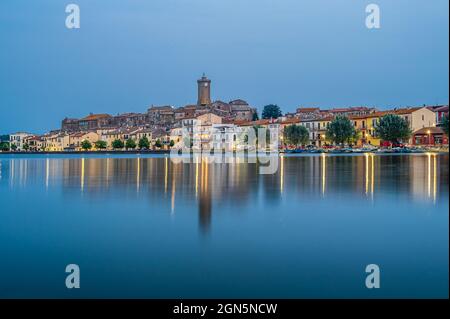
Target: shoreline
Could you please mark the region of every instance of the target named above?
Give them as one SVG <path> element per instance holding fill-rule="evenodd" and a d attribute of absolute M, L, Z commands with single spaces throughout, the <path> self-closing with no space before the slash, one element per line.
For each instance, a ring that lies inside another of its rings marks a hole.
<path fill-rule="evenodd" d="M 171 154 L 171 150 L 152 150 L 150 151 L 77 151 L 70 152 L 64 151 L 42 152 L 0 152 L 0 156 L 5 155 L 21 155 L 25 156 L 54 155 L 103 155 L 107 156 L 122 155 L 160 155 Z M 427 150 L 429 151 L 413 152 L 373 152 L 369 151 L 363 152 L 307 152 L 293 153 L 282 151 L 265 153 L 268 154 L 276 154 L 284 156 L 309 156 L 313 155 L 342 156 L 350 156 L 370 154 L 371 155 L 410 155 L 425 154 L 449 154 L 449 151 L 437 151 Z M 206 152 L 202 153 L 198 152 L 190 152 L 190 155 L 201 154 L 204 156 L 231 155 L 236 156 L 242 155 L 246 156 L 251 155 L 255 155 L 255 153 L 239 152 L 228 152 L 212 154 Z M 257 152 L 261 154 L 266 152 Z"/>

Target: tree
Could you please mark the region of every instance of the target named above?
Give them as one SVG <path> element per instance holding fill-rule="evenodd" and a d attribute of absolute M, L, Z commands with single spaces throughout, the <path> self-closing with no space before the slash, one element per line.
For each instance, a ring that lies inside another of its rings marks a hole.
<path fill-rule="evenodd" d="M 278 105 L 271 104 L 264 106 L 264 108 L 262 114 L 262 118 L 265 119 L 271 119 L 269 118 L 277 119 L 277 118 L 282 116 L 282 113 Z"/>
<path fill-rule="evenodd" d="M 353 134 L 348 140 L 349 143 L 355 145 L 353 144 L 357 144 L 358 140 L 360 140 L 362 136 L 362 135 L 361 131 L 355 129 Z"/>
<path fill-rule="evenodd" d="M 105 141 L 99 140 L 94 143 L 96 149 L 106 149 L 107 147 L 107 142 Z"/>
<path fill-rule="evenodd" d="M 17 149 L 17 145 L 13 143 L 10 145 L 10 149 L 13 151 L 16 151 Z"/>
<path fill-rule="evenodd" d="M 9 143 L 7 142 L 4 142 L 0 143 L 0 151 L 9 151 L 10 147 L 9 148 Z"/>
<path fill-rule="evenodd" d="M 162 143 L 161 143 L 160 139 L 157 139 L 155 143 L 155 147 L 160 148 L 162 147 Z"/>
<path fill-rule="evenodd" d="M 449 134 L 449 115 L 444 115 L 442 119 L 442 123 L 441 125 L 444 132 L 447 136 L 448 138 Z"/>
<path fill-rule="evenodd" d="M 291 144 L 296 146 L 301 144 L 302 145 L 306 145 L 309 141 L 309 132 L 304 126 L 292 124 L 284 128 L 284 137 L 285 141 L 287 144 Z"/>
<path fill-rule="evenodd" d="M 398 140 L 402 140 L 407 139 L 411 136 L 412 132 L 409 126 L 407 121 L 403 118 L 397 115 L 391 114 L 387 114 L 380 119 L 375 129 L 375 132 L 382 140 L 391 142 L 392 143 L 398 143 Z"/>
<path fill-rule="evenodd" d="M 136 142 L 132 139 L 131 138 L 127 139 L 127 140 L 125 144 L 126 149 L 135 149 L 137 145 L 136 146 Z"/>
<path fill-rule="evenodd" d="M 254 140 L 255 146 L 258 145 L 259 145 L 259 135 L 258 133 L 259 129 L 265 129 L 266 131 L 266 145 L 270 143 L 270 130 L 263 127 L 264 126 L 259 125 L 255 125 L 251 127 L 250 130 L 252 129 L 254 133 L 255 142 Z M 245 143 L 249 143 L 249 132 L 244 132 L 243 135 L 243 142 Z"/>
<path fill-rule="evenodd" d="M 25 151 L 28 151 L 30 147 L 28 143 L 24 143 L 23 148 Z"/>
<path fill-rule="evenodd" d="M 169 147 L 173 147 L 175 144 L 174 140 L 170 140 Z"/>
<path fill-rule="evenodd" d="M 326 138 L 336 144 L 342 145 L 343 144 L 350 141 L 356 134 L 355 129 L 351 121 L 345 116 L 337 115 L 331 122 L 327 128 L 326 133 Z"/>
<path fill-rule="evenodd" d="M 83 140 L 81 143 L 81 148 L 86 151 L 91 149 L 92 148 L 92 144 L 91 142 L 87 140 Z"/>
<path fill-rule="evenodd" d="M 145 137 L 140 138 L 138 143 L 138 147 L 141 149 L 149 149 L 150 147 L 150 143 L 147 137 L 143 136 Z"/>
<path fill-rule="evenodd" d="M 112 148 L 115 149 L 123 149 L 124 147 L 124 142 L 118 139 L 115 139 L 111 144 Z"/>
<path fill-rule="evenodd" d="M 252 116 L 252 121 L 256 121 L 259 120 L 259 117 L 257 112 L 256 109 Z"/>

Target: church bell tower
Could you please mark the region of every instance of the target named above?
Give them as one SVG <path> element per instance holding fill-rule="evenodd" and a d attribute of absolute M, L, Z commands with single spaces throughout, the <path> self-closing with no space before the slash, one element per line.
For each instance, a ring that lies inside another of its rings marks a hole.
<path fill-rule="evenodd" d="M 202 78 L 198 80 L 197 79 L 198 87 L 198 98 L 197 105 L 201 106 L 205 106 L 211 104 L 210 91 L 211 80 L 206 77 L 204 73 L 202 77 Z"/>

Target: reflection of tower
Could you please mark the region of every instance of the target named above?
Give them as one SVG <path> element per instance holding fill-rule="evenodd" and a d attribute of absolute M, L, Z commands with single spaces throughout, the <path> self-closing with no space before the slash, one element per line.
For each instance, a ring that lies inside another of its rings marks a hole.
<path fill-rule="evenodd" d="M 208 168 L 208 163 L 202 160 L 201 165 L 201 175 L 200 173 L 201 179 L 200 185 L 199 204 L 199 218 L 200 228 L 204 231 L 208 231 L 211 223 L 212 207 L 212 196 L 209 183 Z"/>
<path fill-rule="evenodd" d="M 203 106 L 211 104 L 210 91 L 211 80 L 210 80 L 203 74 L 202 78 L 198 80 L 197 79 L 198 87 L 198 100 L 197 104 L 200 106 Z"/>

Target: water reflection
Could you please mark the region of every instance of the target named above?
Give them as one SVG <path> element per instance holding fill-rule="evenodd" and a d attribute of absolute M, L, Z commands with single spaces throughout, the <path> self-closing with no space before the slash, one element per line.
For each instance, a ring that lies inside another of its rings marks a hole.
<path fill-rule="evenodd" d="M 151 208 L 166 210 L 174 216 L 179 206 L 193 204 L 197 204 L 200 229 L 205 232 L 209 229 L 215 206 L 227 205 L 236 209 L 251 206 L 254 201 L 260 201 L 268 205 L 275 204 L 283 200 L 304 199 L 318 199 L 343 194 L 372 201 L 388 196 L 405 196 L 408 200 L 437 202 L 441 195 L 448 195 L 448 155 L 429 154 L 394 156 L 383 156 L 371 154 L 365 154 L 358 156 L 332 156 L 323 154 L 315 156 L 281 156 L 278 173 L 271 175 L 259 175 L 257 163 L 244 163 L 244 159 L 237 159 L 231 164 L 210 164 L 206 158 L 197 158 L 193 164 L 173 164 L 168 157 L 104 158 L 18 158 L 1 160 L 0 179 L 2 183 L 8 183 L 10 188 L 25 187 L 29 184 L 42 183 L 48 192 L 61 189 L 63 196 L 76 196 L 75 191 L 81 192 L 86 198 L 99 198 L 106 199 L 112 196 L 137 200 L 148 200 Z"/>

